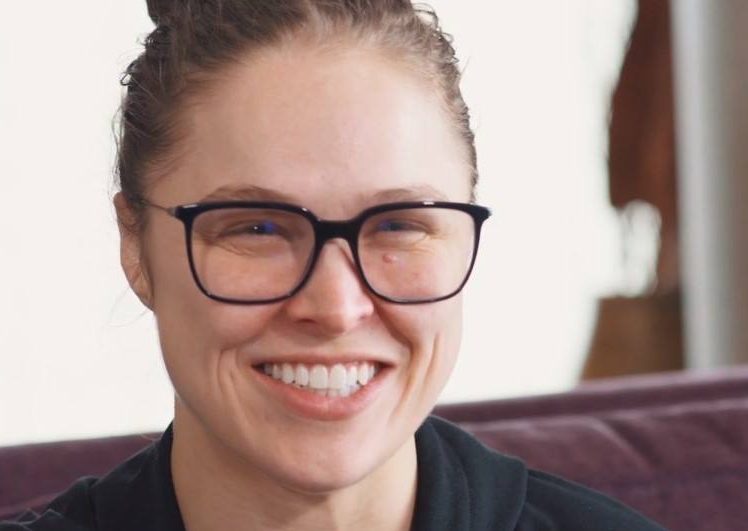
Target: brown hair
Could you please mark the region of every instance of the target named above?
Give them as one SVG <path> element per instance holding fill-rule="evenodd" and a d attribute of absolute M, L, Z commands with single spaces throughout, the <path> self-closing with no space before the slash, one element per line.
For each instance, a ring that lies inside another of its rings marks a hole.
<path fill-rule="evenodd" d="M 413 6 L 409 0 L 147 0 L 148 12 L 156 27 L 146 39 L 144 52 L 128 66 L 122 80 L 127 89 L 122 103 L 118 144 L 117 177 L 124 196 L 141 222 L 146 173 L 161 169 L 177 156 L 174 149 L 179 143 L 179 114 L 211 79 L 211 75 L 247 53 L 280 43 L 293 36 L 303 34 L 315 38 L 320 44 L 345 38 L 394 53 L 411 63 L 434 83 L 467 148 L 473 189 L 477 181 L 476 155 L 468 111 L 459 89 L 460 73 L 450 37 L 440 29 L 436 14 L 430 8 Z"/>

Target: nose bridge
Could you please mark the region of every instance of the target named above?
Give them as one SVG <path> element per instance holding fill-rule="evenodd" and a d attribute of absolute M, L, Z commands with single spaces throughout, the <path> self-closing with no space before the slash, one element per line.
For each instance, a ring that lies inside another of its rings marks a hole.
<path fill-rule="evenodd" d="M 356 276 L 359 282 L 363 280 L 356 261 L 356 251 L 355 247 L 356 243 L 356 227 L 350 221 L 321 221 L 317 227 L 316 256 L 315 263 L 312 264 L 312 269 L 309 274 L 314 277 L 320 266 L 320 261 L 325 260 L 324 255 L 330 255 L 330 252 L 325 252 L 328 243 L 338 240 L 338 244 L 334 247 L 339 247 L 344 259 L 348 259 L 350 263 L 348 266 Z M 331 257 L 335 260 L 339 260 L 340 258 Z M 343 242 L 347 242 L 347 249 Z"/>
<path fill-rule="evenodd" d="M 348 249 L 340 242 L 340 249 L 349 262 L 348 266 L 363 290 L 368 292 L 358 260 L 357 239 L 361 224 L 360 216 L 352 219 L 336 220 L 316 219 L 315 228 L 315 254 L 314 261 L 311 265 L 308 281 L 311 281 L 313 276 L 319 276 L 320 261 L 325 260 L 324 256 L 332 253 L 325 253 L 326 244 L 335 240 L 342 240 L 348 243 Z M 335 260 L 341 259 L 331 256 L 327 256 Z"/>
<path fill-rule="evenodd" d="M 348 245 L 347 251 L 344 246 L 340 246 L 342 253 L 351 261 L 350 265 L 355 272 L 356 276 L 362 281 L 361 274 L 357 263 L 356 256 L 357 252 L 356 248 L 357 228 L 355 222 L 349 221 L 338 221 L 318 220 L 316 229 L 315 256 L 309 272 L 310 277 L 315 275 L 316 270 L 319 268 L 319 262 L 322 258 L 326 245 L 330 242 L 336 240 L 344 240 Z"/>
<path fill-rule="evenodd" d="M 354 250 L 356 230 L 346 222 L 323 222 L 318 226 L 317 247 L 315 261 L 304 285 L 300 290 L 286 305 L 286 312 L 292 317 L 315 325 L 320 330 L 330 333 L 341 334 L 353 328 L 373 312 L 373 302 L 362 278 L 354 256 Z M 334 240 L 343 240 L 349 242 L 349 250 L 339 241 L 331 247 L 325 244 Z"/>
<path fill-rule="evenodd" d="M 357 228 L 357 223 L 354 221 L 331 221 L 323 220 L 318 222 L 317 229 L 317 245 L 320 250 L 329 241 L 338 238 L 347 241 L 352 252 L 355 251 Z"/>

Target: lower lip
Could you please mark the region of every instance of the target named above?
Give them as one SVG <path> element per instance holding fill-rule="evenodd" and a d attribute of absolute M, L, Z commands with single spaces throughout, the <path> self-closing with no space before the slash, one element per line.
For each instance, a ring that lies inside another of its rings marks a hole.
<path fill-rule="evenodd" d="M 252 371 L 261 383 L 267 393 L 275 397 L 289 409 L 298 415 L 309 419 L 329 421 L 342 420 L 357 415 L 373 403 L 382 391 L 383 386 L 391 371 L 391 367 L 381 367 L 371 381 L 354 393 L 346 397 L 329 397 L 320 395 L 315 392 L 302 389 L 275 379 L 254 367 Z"/>

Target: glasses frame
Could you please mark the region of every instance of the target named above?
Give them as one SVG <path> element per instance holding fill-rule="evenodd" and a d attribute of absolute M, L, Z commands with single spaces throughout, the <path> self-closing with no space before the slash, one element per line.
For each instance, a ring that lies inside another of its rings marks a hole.
<path fill-rule="evenodd" d="M 423 304 L 437 302 L 451 298 L 462 290 L 470 276 L 476 260 L 482 225 L 491 214 L 490 209 L 475 204 L 443 201 L 415 201 L 386 203 L 367 208 L 354 217 L 346 220 L 328 220 L 319 218 L 309 209 L 288 203 L 257 201 L 239 201 L 235 200 L 197 203 L 169 207 L 165 207 L 142 200 L 143 204 L 163 211 L 182 222 L 184 226 L 186 247 L 189 265 L 194 281 L 202 293 L 211 299 L 224 303 L 240 305 L 258 305 L 276 303 L 292 297 L 304 288 L 311 277 L 324 245 L 329 241 L 335 239 L 344 239 L 350 247 L 357 271 L 366 288 L 377 297 L 388 302 L 400 304 Z M 194 260 L 192 238 L 194 222 L 199 215 L 209 211 L 239 208 L 275 209 L 300 215 L 310 221 L 314 234 L 314 246 L 305 271 L 297 285 L 284 295 L 267 299 L 249 300 L 227 298 L 210 292 L 201 282 Z M 406 209 L 429 209 L 431 208 L 449 209 L 464 212 L 472 217 L 475 227 L 472 257 L 464 278 L 458 288 L 446 295 L 434 298 L 413 300 L 393 298 L 380 293 L 371 286 L 362 267 L 358 250 L 358 240 L 361 229 L 368 218 L 384 212 Z"/>

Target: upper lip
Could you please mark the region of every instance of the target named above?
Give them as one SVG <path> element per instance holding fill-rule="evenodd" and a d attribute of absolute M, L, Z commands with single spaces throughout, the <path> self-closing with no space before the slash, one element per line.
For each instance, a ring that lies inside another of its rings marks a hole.
<path fill-rule="evenodd" d="M 363 353 L 347 353 L 343 354 L 321 353 L 298 353 L 289 355 L 270 356 L 253 362 L 252 366 L 260 366 L 266 364 L 284 364 L 282 363 L 312 365 L 316 364 L 329 365 L 353 363 L 370 362 L 378 363 L 384 365 L 393 365 L 394 362 L 383 358 L 382 356 L 370 355 Z"/>

